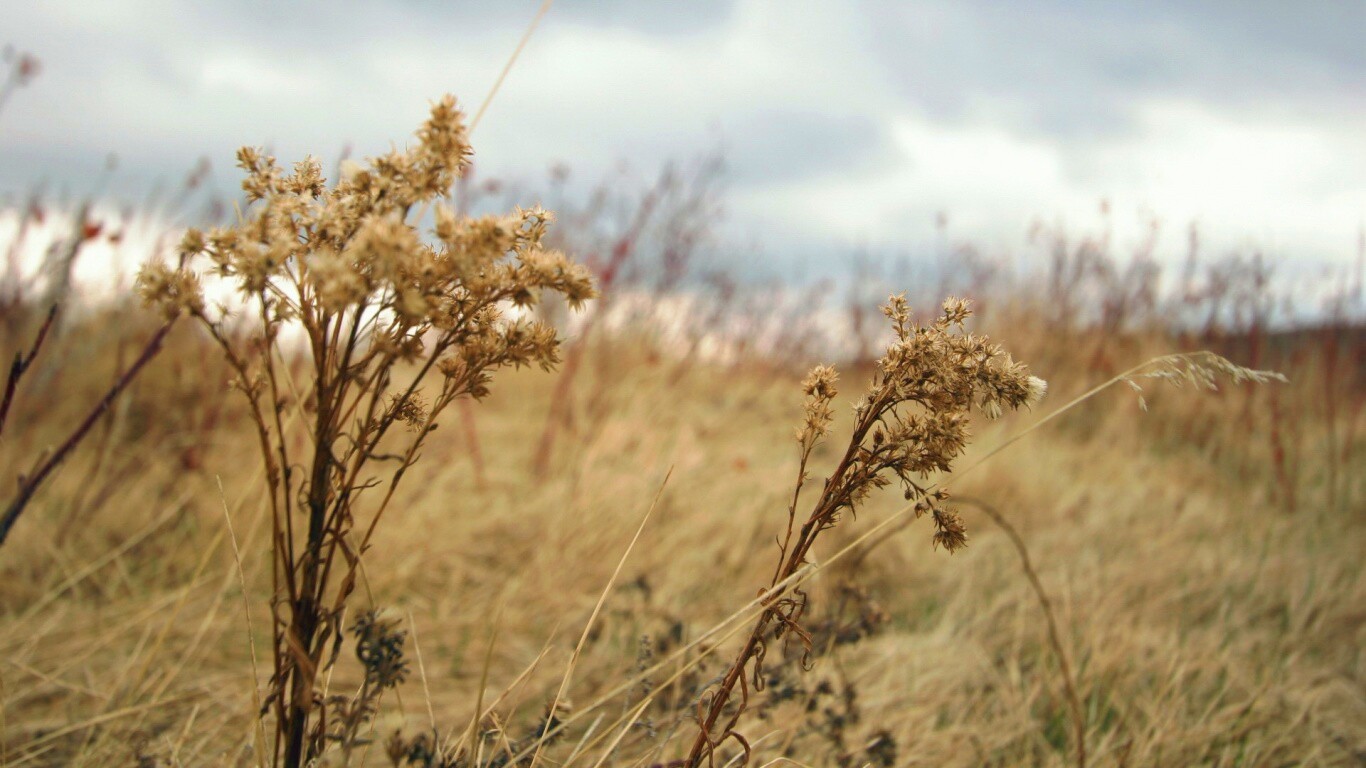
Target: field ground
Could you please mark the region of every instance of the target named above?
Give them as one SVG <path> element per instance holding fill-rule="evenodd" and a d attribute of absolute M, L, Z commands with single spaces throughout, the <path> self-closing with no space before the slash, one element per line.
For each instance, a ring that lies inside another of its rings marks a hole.
<path fill-rule="evenodd" d="M 546 474 L 532 472 L 558 375 L 526 370 L 500 375 L 487 402 L 446 416 L 369 554 L 355 604 L 395 610 L 409 629 L 409 678 L 383 708 L 404 714 L 408 729 L 463 733 L 476 706 L 508 692 L 484 725 L 487 765 L 530 729 L 553 696 L 583 626 L 667 473 L 673 471 L 586 644 L 568 693 L 577 719 L 546 756 L 562 762 L 649 693 L 656 700 L 619 746 L 613 765 L 664 763 L 686 752 L 692 698 L 734 652 L 735 639 L 676 684 L 639 685 L 595 710 L 597 695 L 729 616 L 768 583 L 795 473 L 800 369 L 754 361 L 726 367 L 682 360 L 623 339 L 588 348 Z M 1085 709 L 1087 751 L 1092 765 L 1172 766 L 1366 765 L 1366 514 L 1359 406 L 1318 419 L 1325 383 L 1311 354 L 1283 389 L 1207 394 L 1148 385 L 1148 414 L 1126 387 L 1107 393 L 948 484 L 958 496 L 985 500 L 1015 525 L 1047 590 Z M 0 696 L 4 700 L 0 765 L 254 765 L 256 693 L 269 675 L 267 522 L 255 445 L 210 356 L 180 327 L 170 349 L 29 509 L 0 553 Z M 765 668 L 774 678 L 741 725 L 761 765 L 783 753 L 805 765 L 1073 765 L 1074 747 L 1064 685 L 1041 610 L 1008 537 L 972 504 L 962 505 L 971 545 L 955 556 L 931 549 L 929 521 L 919 521 L 862 555 L 833 563 L 812 582 L 809 624 L 822 648 L 809 672 L 772 650 Z M 92 331 L 68 333 L 0 445 L 6 467 L 24 466 L 76 416 L 129 351 Z M 960 467 L 1111 372 L 1175 342 L 1147 338 L 1095 348 L 1004 323 L 998 339 L 1051 383 L 1049 398 L 1034 412 L 976 425 L 977 441 Z M 899 508 L 891 490 L 821 543 L 824 558 Z M 349 646 L 330 685 L 344 691 L 356 683 Z M 838 427 L 812 471 L 818 478 L 844 438 Z M 841 425 L 861 375 L 844 372 Z M 232 540 L 237 541 L 250 600 L 245 611 Z M 377 745 L 366 764 L 388 764 Z"/>

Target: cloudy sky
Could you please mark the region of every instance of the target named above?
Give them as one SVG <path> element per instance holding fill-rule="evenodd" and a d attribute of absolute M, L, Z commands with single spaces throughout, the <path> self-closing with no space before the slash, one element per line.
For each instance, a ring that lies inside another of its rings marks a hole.
<path fill-rule="evenodd" d="M 561 162 L 582 179 L 604 178 L 624 163 L 645 178 L 664 163 L 721 152 L 726 160 L 726 239 L 759 246 L 769 256 L 839 261 L 856 248 L 913 251 L 934 242 L 936 214 L 946 211 L 951 237 L 1006 249 L 1022 245 L 1031 221 L 1061 222 L 1078 231 L 1099 226 L 1099 201 L 1108 200 L 1120 235 L 1155 215 L 1169 232 L 1166 252 L 1179 256 L 1189 222 L 1198 221 L 1212 249 L 1259 248 L 1293 269 L 1354 263 L 1366 211 L 1366 3 L 1359 0 L 1100 1 L 920 0 L 901 2 L 558 0 L 543 21 L 473 138 L 481 174 L 536 180 Z M 236 184 L 231 152 L 242 143 L 269 145 L 282 158 L 380 152 L 410 135 L 432 98 L 452 91 L 472 110 L 481 102 L 541 3 L 537 0 L 318 2 L 298 3 L 146 0 L 42 2 L 6 3 L 4 42 L 40 57 L 43 72 L 0 113 L 0 195 L 12 196 L 42 183 L 77 195 L 94 188 L 111 152 L 119 161 L 105 194 L 138 195 L 160 180 L 174 185 L 204 156 L 223 190 Z"/>

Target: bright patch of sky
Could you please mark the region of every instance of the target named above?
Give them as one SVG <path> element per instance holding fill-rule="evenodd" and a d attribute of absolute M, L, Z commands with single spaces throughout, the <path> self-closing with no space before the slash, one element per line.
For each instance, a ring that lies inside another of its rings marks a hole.
<path fill-rule="evenodd" d="M 638 3 L 561 0 L 553 7 L 474 135 L 480 174 L 535 182 L 560 163 L 584 181 L 607 177 L 624 163 L 646 178 L 666 162 L 722 152 L 728 168 L 722 241 L 833 273 L 845 268 L 855 250 L 915 253 L 935 248 L 941 212 L 951 237 L 1002 251 L 1021 248 L 1032 221 L 1061 222 L 1081 232 L 1101 226 L 1100 203 L 1108 200 L 1118 240 L 1140 238 L 1153 217 L 1170 233 L 1159 257 L 1182 258 L 1188 224 L 1198 222 L 1210 251 L 1259 248 L 1284 269 L 1347 270 L 1358 260 L 1366 205 L 1366 2 L 1340 1 L 1081 2 L 968 0 Z M 40 184 L 72 194 L 135 198 L 160 183 L 172 188 L 205 156 L 213 166 L 212 185 L 234 189 L 233 150 L 240 144 L 268 145 L 285 161 L 311 152 L 329 161 L 347 147 L 369 155 L 406 140 L 432 98 L 454 91 L 471 111 L 484 97 L 539 5 L 536 0 L 460 3 L 403 1 L 314 3 L 130 0 L 116 4 L 69 1 L 16 4 L 6 11 L 6 42 L 41 58 L 43 72 L 0 113 L 0 195 L 15 200 Z M 111 153 L 119 160 L 111 175 L 103 170 Z"/>

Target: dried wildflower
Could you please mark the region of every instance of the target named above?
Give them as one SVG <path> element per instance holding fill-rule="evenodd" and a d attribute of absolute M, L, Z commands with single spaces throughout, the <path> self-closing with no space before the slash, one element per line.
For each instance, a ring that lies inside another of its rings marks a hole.
<path fill-rule="evenodd" d="M 966 532 L 957 513 L 951 510 L 943 508 L 936 508 L 932 511 L 936 530 L 932 538 L 934 547 L 943 546 L 945 550 L 951 554 L 967 546 L 967 537 Z"/>
<path fill-rule="evenodd" d="M 187 230 L 183 237 L 178 249 L 179 253 L 188 256 L 200 253 L 206 248 L 206 243 L 202 231 L 192 228 Z"/>
<path fill-rule="evenodd" d="M 832 401 L 837 394 L 836 383 L 839 375 L 833 368 L 826 366 L 816 366 L 801 384 L 806 398 L 803 426 L 798 430 L 798 440 L 803 444 L 804 454 L 808 454 L 811 448 L 817 440 L 827 434 L 833 418 Z"/>
<path fill-rule="evenodd" d="M 735 737 L 748 754 L 747 743 L 733 730 L 739 715 L 733 712 L 722 719 L 736 685 L 741 685 L 740 710 L 748 698 L 747 676 L 756 691 L 764 686 L 762 667 L 768 637 L 797 638 L 805 648 L 804 663 L 812 651 L 811 635 L 799 625 L 808 600 L 802 589 L 783 586 L 804 566 L 817 535 L 838 523 L 845 511 L 852 514 L 873 491 L 899 481 L 917 516 L 930 513 L 935 523 L 932 545 L 953 553 L 967 545 L 967 534 L 956 512 L 943 505 L 948 494 L 929 483 L 930 475 L 948 472 L 969 443 L 969 414 L 975 407 L 990 419 L 1040 400 L 1047 386 L 988 339 L 967 332 L 963 326 L 972 313 L 968 301 L 951 297 L 943 303 L 941 316 L 924 327 L 914 322 L 904 296 L 893 296 L 882 310 L 892 323 L 895 338 L 877 364 L 871 387 L 855 402 L 853 434 L 848 446 L 832 474 L 825 479 L 819 499 L 801 527 L 796 525 L 796 516 L 813 444 L 828 432 L 836 373 L 825 366 L 814 369 L 801 385 L 807 398 L 799 440 L 801 447 L 798 480 L 789 509 L 786 535 L 780 539 L 780 556 L 765 600 L 766 606 L 739 656 L 710 696 L 686 764 L 695 768 L 724 740 Z"/>
<path fill-rule="evenodd" d="M 362 614 L 351 630 L 356 638 L 356 656 L 364 667 L 367 682 L 380 688 L 393 688 L 404 680 L 407 674 L 407 666 L 404 656 L 405 632 L 398 629 L 399 621 L 378 611 L 371 610 Z"/>
<path fill-rule="evenodd" d="M 243 147 L 237 153 L 237 166 L 248 174 L 242 183 L 242 187 L 250 203 L 272 196 L 278 189 L 280 171 L 273 156 L 262 155 L 257 148 Z"/>
<path fill-rule="evenodd" d="M 139 272 L 136 283 L 136 289 L 140 297 L 145 303 L 158 307 L 167 320 L 172 320 L 184 314 L 198 315 L 203 313 L 205 307 L 202 289 L 198 275 L 185 269 L 173 269 L 158 261 L 143 266 Z"/>
<path fill-rule="evenodd" d="M 390 396 L 390 412 L 393 418 L 408 425 L 409 429 L 413 431 L 419 431 L 425 424 L 427 417 L 427 406 L 419 393 L 414 392 L 405 396 L 396 394 Z"/>
<path fill-rule="evenodd" d="M 557 332 L 549 326 L 508 316 L 511 306 L 534 306 L 544 290 L 562 294 L 575 307 L 596 295 L 588 270 L 542 245 L 551 217 L 547 211 L 518 209 L 506 216 L 463 217 L 442 200 L 466 167 L 471 151 L 462 114 L 451 96 L 434 103 L 414 146 L 343 167 L 341 180 L 329 187 L 315 158 L 304 158 L 285 173 L 275 158 L 248 146 L 237 154 L 249 207 L 238 224 L 205 232 L 190 229 L 179 244 L 184 270 L 149 264 L 139 277 L 139 294 L 169 317 L 190 313 L 219 345 L 233 368 L 255 425 L 273 507 L 276 582 L 272 608 L 275 669 L 270 697 L 279 730 L 277 759 L 294 766 L 320 754 L 321 740 L 311 721 L 328 722 L 328 707 L 338 710 L 332 721 L 355 724 L 367 717 L 360 704 L 322 700 L 314 684 L 329 663 L 328 640 L 334 638 L 375 527 L 442 411 L 459 398 L 486 396 L 494 371 L 511 366 L 551 367 L 559 360 Z M 402 678 L 401 639 L 373 620 L 361 638 L 366 664 L 382 687 Z M 206 315 L 195 260 L 207 261 L 206 271 L 236 285 L 239 309 Z M 286 327 L 301 331 L 311 368 L 301 384 L 280 362 L 301 353 L 278 343 Z M 298 408 L 311 433 L 306 456 L 285 429 L 287 408 Z M 356 501 L 382 482 L 388 487 L 358 525 Z M 371 462 L 379 457 L 398 463 L 386 483 L 374 475 Z M 399 424 L 410 432 L 406 445 L 378 450 Z M 419 231 L 420 210 L 435 209 L 434 232 Z M 399 365 L 414 375 L 396 376 Z"/>
<path fill-rule="evenodd" d="M 811 519 L 819 528 L 834 524 L 842 510 L 850 511 L 873 490 L 889 484 L 889 475 L 901 482 L 907 500 L 935 502 L 943 498 L 925 482 L 932 473 L 950 471 L 953 460 L 963 453 L 969 439 L 968 414 L 974 407 L 989 418 L 998 418 L 1005 409 L 1015 409 L 1037 402 L 1047 386 L 986 338 L 965 332 L 962 326 L 972 311 L 965 299 L 946 299 L 941 317 L 925 327 L 912 322 L 904 297 L 894 296 L 883 310 L 894 325 L 895 339 L 879 362 L 873 384 L 855 406 L 855 436 Z M 966 539 L 951 532 L 937 540 L 952 551 Z"/>
<path fill-rule="evenodd" d="M 354 696 L 334 695 L 327 698 L 328 718 L 321 723 L 327 726 L 324 742 L 339 745 L 340 753 L 324 751 L 325 747 L 319 748 L 311 764 L 336 765 L 351 765 L 353 752 L 358 748 L 368 747 L 373 741 L 375 719 L 384 692 L 397 686 L 408 674 L 403 648 L 406 634 L 398 629 L 398 620 L 381 611 L 371 610 L 361 614 L 352 629 L 356 639 L 356 655 L 365 672 L 364 682 Z M 380 724 L 378 731 L 391 734 L 390 742 L 401 738 L 402 720 L 401 715 Z"/>
<path fill-rule="evenodd" d="M 322 248 L 309 256 L 308 267 L 320 306 L 327 312 L 337 313 L 360 302 L 368 295 L 371 289 L 362 273 L 351 260 L 342 254 L 327 248 Z"/>
<path fill-rule="evenodd" d="M 838 394 L 835 385 L 838 379 L 836 370 L 828 366 L 816 366 L 802 383 L 802 388 L 805 394 L 810 398 L 825 400 L 831 400 Z"/>

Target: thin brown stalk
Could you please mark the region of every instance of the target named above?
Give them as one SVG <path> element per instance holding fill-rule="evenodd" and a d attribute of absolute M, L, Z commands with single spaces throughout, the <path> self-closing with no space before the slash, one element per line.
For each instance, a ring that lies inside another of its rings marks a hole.
<path fill-rule="evenodd" d="M 18 352 L 12 362 L 8 376 L 3 400 L 0 404 L 0 434 L 3 434 L 6 420 L 16 393 L 18 382 L 31 365 L 41 349 L 50 329 L 53 325 L 58 311 L 58 304 L 53 304 L 50 308 L 34 339 L 28 353 Z"/>
<path fill-rule="evenodd" d="M 535 31 L 540 22 L 548 12 L 553 4 L 554 0 L 544 0 L 524 33 L 518 44 L 500 72 L 495 82 L 471 120 L 468 131 L 472 134 L 479 124 L 496 94 L 499 90 Z"/>
<path fill-rule="evenodd" d="M 1085 713 L 1060 633 L 1051 602 L 1031 561 L 1028 550 L 1020 534 L 996 508 L 981 499 L 960 496 L 956 498 L 960 504 L 968 504 L 976 507 L 989 517 L 1007 534 L 1019 557 L 1022 568 L 1042 608 L 1046 621 L 1050 643 L 1058 661 L 1071 711 L 1074 734 L 1076 761 L 1078 768 L 1086 768 L 1087 763 Z"/>
<path fill-rule="evenodd" d="M 86 417 L 67 437 L 56 450 L 45 456 L 31 472 L 21 475 L 19 479 L 19 490 L 0 518 L 0 546 L 4 543 L 13 526 L 41 485 L 84 439 L 99 419 L 142 370 L 160 351 L 164 339 L 174 325 L 173 319 L 158 329 L 129 368 L 117 378 L 111 387 Z"/>
<path fill-rule="evenodd" d="M 792 528 L 812 446 L 829 433 L 837 375 L 833 369 L 819 365 L 802 384 L 807 397 L 803 426 L 798 431 L 800 454 L 798 481 L 789 508 L 787 529 L 779 544 L 779 565 L 764 596 L 765 607 L 721 682 L 698 702 L 698 731 L 684 764 L 692 768 L 714 761 L 716 749 L 727 740 L 735 740 L 745 752 L 742 764 L 748 762 L 752 746 L 736 729 L 752 693 L 763 688 L 762 667 L 770 640 L 797 638 L 804 650 L 802 664 L 806 668 L 815 649 L 810 634 L 800 625 L 809 599 L 801 589 L 786 590 L 775 587 L 801 571 L 809 562 L 811 551 L 822 532 L 837 525 L 844 514 L 852 516 L 868 494 L 899 479 L 907 500 L 914 500 L 916 516 L 931 515 L 937 528 L 933 541 L 951 552 L 966 545 L 966 536 L 956 514 L 945 503 L 948 494 L 925 487 L 930 472 L 946 472 L 968 444 L 967 414 L 974 406 L 999 416 L 1002 407 L 1017 408 L 1040 397 L 1045 385 L 984 338 L 966 333 L 963 323 L 971 313 L 966 301 L 946 299 L 941 316 L 926 327 L 912 321 L 905 297 L 893 297 L 884 308 L 897 336 L 878 363 L 870 389 L 855 403 L 855 420 L 846 450 L 825 482 L 811 512 L 793 538 Z"/>

